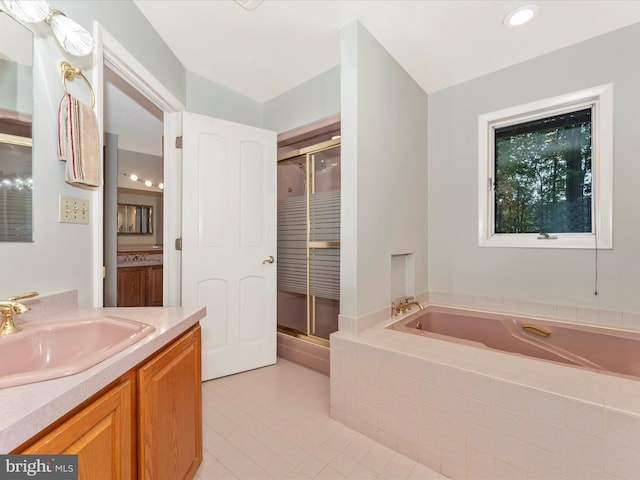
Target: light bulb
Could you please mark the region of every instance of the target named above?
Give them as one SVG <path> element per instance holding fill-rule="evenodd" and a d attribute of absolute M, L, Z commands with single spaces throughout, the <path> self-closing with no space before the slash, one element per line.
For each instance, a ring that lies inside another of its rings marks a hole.
<path fill-rule="evenodd" d="M 152 186 L 152 182 L 148 180 L 146 182 L 145 180 L 145 184 L 147 187 L 151 187 Z"/>
<path fill-rule="evenodd" d="M 133 174 L 130 177 L 131 180 L 133 181 L 137 181 L 138 179 L 137 175 Z"/>
<path fill-rule="evenodd" d="M 162 183 L 161 183 L 158 185 L 159 189 L 163 189 L 164 188 L 164 184 Z"/>
<path fill-rule="evenodd" d="M 19 20 L 26 23 L 36 23 L 44 21 L 49 14 L 50 8 L 47 1 L 35 0 L 31 0 L 27 1 L 23 0 L 2 0 L 0 3 L 0 9 L 4 10 Z"/>

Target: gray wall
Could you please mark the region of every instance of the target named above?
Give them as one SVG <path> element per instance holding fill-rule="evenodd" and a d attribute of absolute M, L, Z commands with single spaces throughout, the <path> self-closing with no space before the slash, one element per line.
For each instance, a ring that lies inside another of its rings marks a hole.
<path fill-rule="evenodd" d="M 637 251 L 640 226 L 637 204 L 638 181 L 640 174 L 637 113 L 640 109 L 640 67 L 636 49 L 640 42 L 640 24 L 637 24 L 429 95 L 429 203 L 429 291 L 524 299 L 529 301 L 621 309 L 640 310 L 640 256 Z M 477 190 L 478 160 L 477 118 L 479 114 L 575 91 L 611 82 L 614 86 L 614 175 L 613 250 L 598 251 L 598 295 L 594 296 L 595 254 L 592 250 L 492 248 L 478 248 L 478 194 Z"/>
<path fill-rule="evenodd" d="M 414 291 L 407 294 L 424 293 L 427 289 L 427 219 L 426 215 L 427 193 L 427 95 L 361 24 L 357 22 L 346 26 L 341 32 L 342 176 L 341 234 L 341 314 L 355 318 L 389 307 L 392 293 L 392 254 L 413 254 L 412 268 L 406 268 Z"/>
<path fill-rule="evenodd" d="M 187 100 L 186 107 L 187 111 L 257 127 L 262 127 L 262 104 L 223 86 L 191 72 L 187 72 Z"/>
<path fill-rule="evenodd" d="M 297 128 L 336 114 L 341 112 L 340 95 L 340 66 L 337 66 L 268 101 L 263 104 L 263 127 L 281 133 Z"/>

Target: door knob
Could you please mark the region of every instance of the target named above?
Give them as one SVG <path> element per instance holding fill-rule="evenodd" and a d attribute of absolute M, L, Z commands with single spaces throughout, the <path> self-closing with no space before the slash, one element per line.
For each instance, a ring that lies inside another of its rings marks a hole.
<path fill-rule="evenodd" d="M 270 264 L 274 263 L 275 260 L 273 256 L 270 256 L 261 263 L 263 264 Z"/>

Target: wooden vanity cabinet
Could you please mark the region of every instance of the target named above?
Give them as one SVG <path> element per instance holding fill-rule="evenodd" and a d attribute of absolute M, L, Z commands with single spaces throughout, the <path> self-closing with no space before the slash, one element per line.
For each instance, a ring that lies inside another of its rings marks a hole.
<path fill-rule="evenodd" d="M 196 325 L 167 346 L 124 375 L 83 404 L 12 453 L 49 454 L 69 453 L 78 455 L 79 479 L 125 479 L 174 480 L 194 478 L 202 460 L 201 337 L 200 326 Z"/>
<path fill-rule="evenodd" d="M 147 267 L 146 297 L 146 306 L 163 306 L 163 266 L 160 265 Z"/>
<path fill-rule="evenodd" d="M 146 306 L 146 289 L 147 267 L 127 267 L 125 268 L 118 268 L 117 277 L 117 307 L 131 307 Z"/>
<path fill-rule="evenodd" d="M 135 371 L 131 371 L 109 387 L 107 391 L 30 446 L 19 453 L 26 454 L 78 454 L 78 479 L 128 479 L 135 478 L 136 466 L 135 415 L 135 401 L 136 379 Z"/>
<path fill-rule="evenodd" d="M 160 480 L 165 479 L 170 480 L 194 477 L 202 460 L 201 340 L 200 326 L 186 334 L 140 368 L 138 372 L 138 443 L 139 479 Z"/>
<path fill-rule="evenodd" d="M 138 307 L 163 306 L 163 265 L 152 265 L 154 266 L 126 267 L 122 267 L 118 268 L 117 279 L 117 307 Z"/>

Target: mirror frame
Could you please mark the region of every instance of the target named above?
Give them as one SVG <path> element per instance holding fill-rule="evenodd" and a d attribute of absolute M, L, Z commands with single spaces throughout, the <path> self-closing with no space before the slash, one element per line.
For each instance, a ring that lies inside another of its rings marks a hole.
<path fill-rule="evenodd" d="M 149 205 L 132 204 L 118 203 L 117 208 L 117 225 L 118 235 L 150 235 L 154 233 L 153 224 L 153 206 Z"/>

